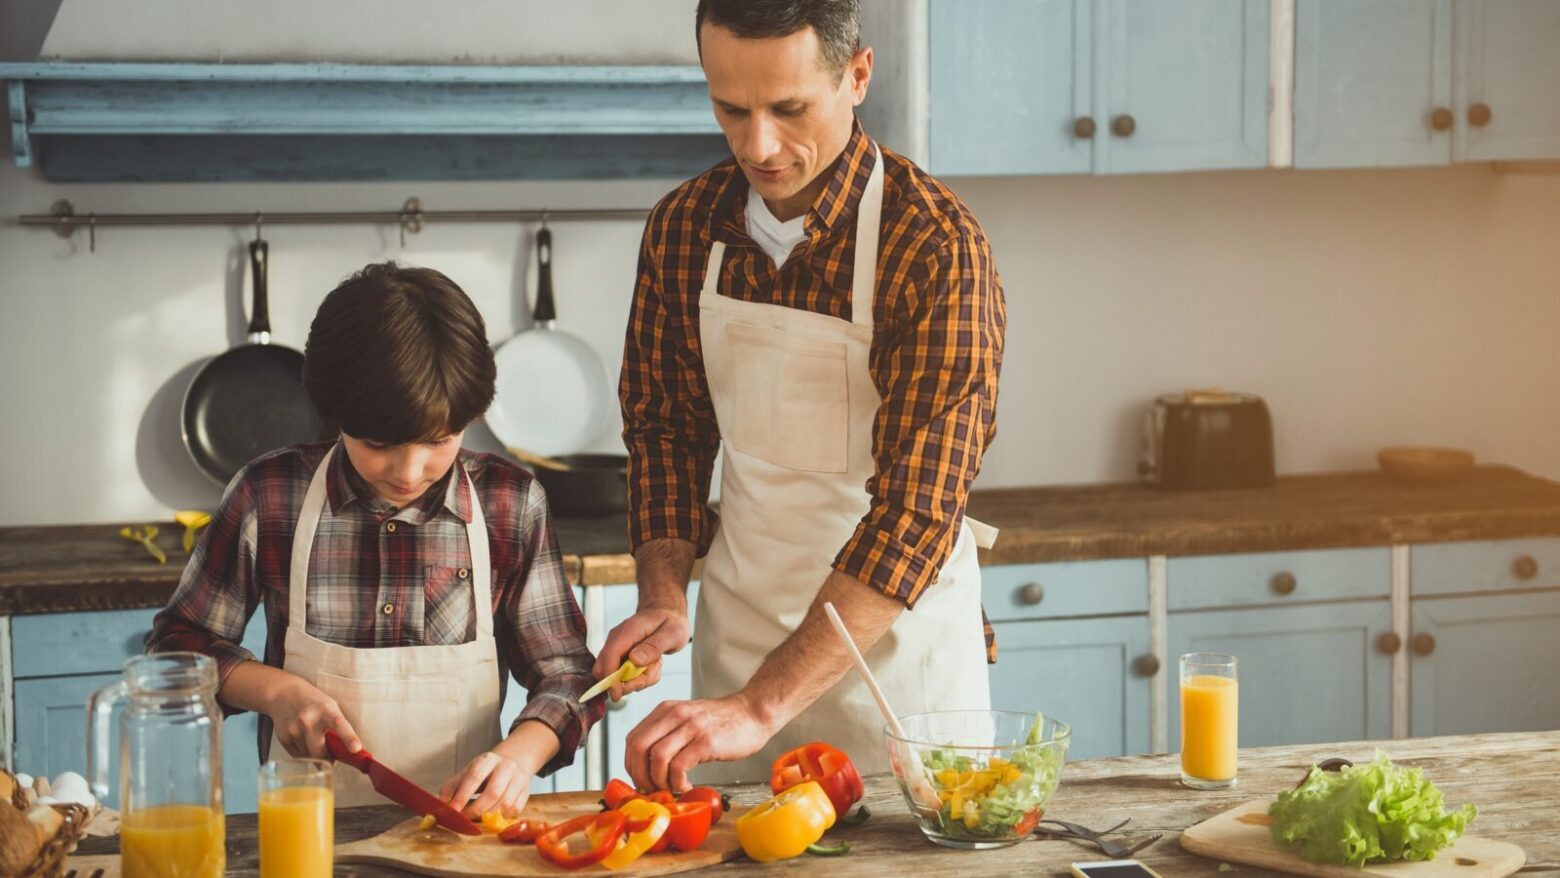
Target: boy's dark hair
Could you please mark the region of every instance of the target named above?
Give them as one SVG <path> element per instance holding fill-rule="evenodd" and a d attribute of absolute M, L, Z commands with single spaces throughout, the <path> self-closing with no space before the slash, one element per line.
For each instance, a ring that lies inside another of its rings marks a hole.
<path fill-rule="evenodd" d="M 842 73 L 859 48 L 860 0 L 699 0 L 696 13 L 696 42 L 700 37 L 700 28 L 707 22 L 724 28 L 745 39 L 760 39 L 784 37 L 810 27 L 816 32 L 826 67 L 833 72 Z"/>
<path fill-rule="evenodd" d="M 438 439 L 461 430 L 488 408 L 495 394 L 496 369 L 493 352 L 487 340 L 484 321 L 469 297 L 447 276 L 435 270 L 386 262 L 369 265 L 346 279 L 324 299 L 312 323 L 305 350 L 303 385 L 325 423 L 355 438 L 396 445 Z"/>

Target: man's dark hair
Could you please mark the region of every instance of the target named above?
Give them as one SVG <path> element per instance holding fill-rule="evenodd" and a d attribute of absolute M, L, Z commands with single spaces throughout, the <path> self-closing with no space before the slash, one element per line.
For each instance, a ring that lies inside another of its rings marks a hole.
<path fill-rule="evenodd" d="M 328 425 L 356 438 L 394 445 L 435 440 L 459 431 L 488 409 L 495 393 L 496 366 L 481 314 L 460 287 L 439 271 L 388 262 L 368 265 L 342 282 L 323 301 L 311 325 L 305 351 L 304 386 L 320 416 Z"/>
<path fill-rule="evenodd" d="M 724 28 L 745 39 L 761 39 L 785 37 L 810 27 L 817 33 L 825 66 L 832 71 L 842 72 L 859 48 L 860 0 L 699 0 L 696 15 L 696 41 L 703 24 L 707 22 Z"/>

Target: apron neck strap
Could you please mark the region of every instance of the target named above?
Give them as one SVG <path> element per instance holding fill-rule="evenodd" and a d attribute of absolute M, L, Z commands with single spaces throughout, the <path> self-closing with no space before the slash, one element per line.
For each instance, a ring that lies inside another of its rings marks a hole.
<path fill-rule="evenodd" d="M 326 454 L 312 476 L 302 504 L 294 534 L 289 576 L 289 627 L 304 632 L 306 627 L 308 573 L 312 547 L 326 504 L 326 489 L 329 467 L 337 449 L 333 446 Z M 471 499 L 471 520 L 465 524 L 470 551 L 476 638 L 484 638 L 493 636 L 493 624 L 490 551 L 484 517 L 474 485 L 457 456 L 454 467 L 467 484 Z"/>
<path fill-rule="evenodd" d="M 852 324 L 871 329 L 874 323 L 873 307 L 879 246 L 881 212 L 884 186 L 883 157 L 875 142 L 873 148 L 873 166 L 857 207 L 852 294 Z"/>

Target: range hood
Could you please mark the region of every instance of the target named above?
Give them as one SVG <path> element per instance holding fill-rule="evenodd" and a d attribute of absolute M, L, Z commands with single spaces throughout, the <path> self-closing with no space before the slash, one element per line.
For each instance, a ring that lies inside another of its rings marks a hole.
<path fill-rule="evenodd" d="M 36 63 L 0 65 L 0 80 L 7 82 L 14 159 L 55 181 L 402 180 L 688 176 L 722 159 L 727 151 L 713 118 L 692 35 L 693 0 L 647 4 L 630 0 L 577 0 L 570 4 L 476 0 L 436 5 L 408 0 L 316 3 L 288 0 L 242 5 L 204 0 L 163 0 L 154 8 L 111 0 L 64 0 Z"/>

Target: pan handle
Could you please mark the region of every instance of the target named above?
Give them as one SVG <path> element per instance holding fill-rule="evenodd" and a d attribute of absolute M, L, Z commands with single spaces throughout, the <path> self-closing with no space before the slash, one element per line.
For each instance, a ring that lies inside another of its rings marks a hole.
<path fill-rule="evenodd" d="M 536 237 L 538 260 L 538 280 L 536 304 L 532 316 L 537 325 L 546 325 L 556 320 L 556 313 L 553 294 L 552 273 L 552 239 L 550 230 L 544 225 L 538 231 Z"/>
<path fill-rule="evenodd" d="M 253 281 L 253 301 L 251 317 L 248 329 L 248 338 L 251 343 L 265 344 L 269 343 L 271 330 L 268 311 L 268 243 L 262 239 L 256 239 L 250 243 L 249 250 Z"/>

